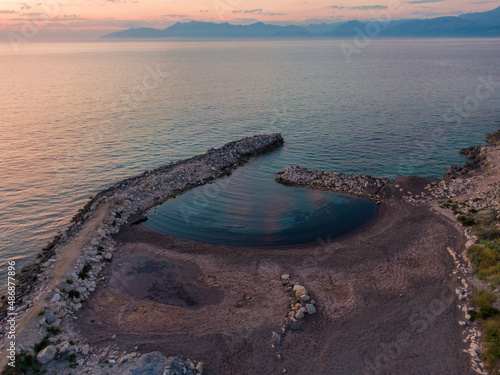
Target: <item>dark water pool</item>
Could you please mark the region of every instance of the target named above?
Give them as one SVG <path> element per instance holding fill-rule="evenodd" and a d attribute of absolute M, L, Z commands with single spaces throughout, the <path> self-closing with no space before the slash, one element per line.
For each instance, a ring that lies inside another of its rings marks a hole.
<path fill-rule="evenodd" d="M 196 188 L 151 210 L 147 215 L 149 220 L 144 225 L 161 233 L 197 241 L 220 244 L 248 246 L 273 246 L 298 244 L 314 242 L 319 238 L 325 239 L 329 236 L 333 238 L 346 234 L 362 226 L 374 215 L 376 207 L 372 202 L 346 195 L 281 185 L 274 181 L 274 169 L 266 168 L 267 162 L 270 156 L 262 156 L 236 171 L 233 175 L 211 184 Z"/>

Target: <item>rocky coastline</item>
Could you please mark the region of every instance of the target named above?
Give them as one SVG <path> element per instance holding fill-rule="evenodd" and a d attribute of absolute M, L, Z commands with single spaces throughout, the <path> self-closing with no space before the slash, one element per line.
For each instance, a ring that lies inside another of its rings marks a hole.
<path fill-rule="evenodd" d="M 217 149 L 211 149 L 205 153 L 188 159 L 177 161 L 118 183 L 96 195 L 73 217 L 71 226 L 62 234 L 55 237 L 37 256 L 33 263 L 24 267 L 16 277 L 17 284 L 16 288 L 17 352 L 27 356 L 35 355 L 39 363 L 44 365 L 56 357 L 73 358 L 88 356 L 90 350 L 88 345 L 78 339 L 66 325 L 71 322 L 73 313 L 80 309 L 83 303 L 102 281 L 99 275 L 106 263 L 112 260 L 116 244 L 113 237 L 124 223 L 140 222 L 147 210 L 187 190 L 230 174 L 232 170 L 242 165 L 253 156 L 268 152 L 283 145 L 284 141 L 280 134 L 253 136 L 229 143 Z M 0 349 L 8 349 L 7 298 L 3 295 L 0 316 L 3 322 L 0 332 Z M 4 356 L 0 360 L 2 369 L 8 359 Z M 53 333 L 57 338 L 48 336 L 46 332 Z M 75 259 L 59 260 L 69 256 Z M 202 372 L 193 368 L 193 374 Z M 120 362 L 126 361 L 125 357 L 121 356 Z M 136 361 L 142 360 L 142 356 L 137 356 Z M 84 361 L 80 358 L 75 363 L 80 363 Z M 72 254 L 67 250 L 73 247 Z"/>
<path fill-rule="evenodd" d="M 385 178 L 375 178 L 371 176 L 363 175 L 348 175 L 341 173 L 335 173 L 324 171 L 311 171 L 305 168 L 295 166 L 285 168 L 283 171 L 277 174 L 276 181 L 283 184 L 327 190 L 335 192 L 349 194 L 376 201 L 379 197 L 379 193 L 382 188 L 392 181 Z"/>
<path fill-rule="evenodd" d="M 116 233 L 119 229 L 119 224 L 127 221 L 128 217 L 132 215 L 132 221 L 140 221 L 144 212 L 151 208 L 192 188 L 231 174 L 232 170 L 244 164 L 250 157 L 265 153 L 283 145 L 284 141 L 280 134 L 273 134 L 251 137 L 229 143 L 218 149 L 212 149 L 203 154 L 187 159 L 174 162 L 151 171 L 147 171 L 135 177 L 126 179 L 95 195 L 72 219 L 69 228 L 61 235 L 55 236 L 42 250 L 37 256 L 34 262 L 25 266 L 16 277 L 18 284 L 16 292 L 18 297 L 22 298 L 33 290 L 43 265 L 48 266 L 47 262 L 55 256 L 57 247 L 76 235 L 98 206 L 104 202 L 113 199 L 130 208 L 131 212 L 124 212 L 125 208 L 120 206 L 119 217 L 114 220 L 116 226 L 111 230 Z M 6 315 L 6 299 L 3 295 L 0 311 L 0 319 L 4 319 Z"/>
<path fill-rule="evenodd" d="M 96 195 L 75 216 L 68 230 L 56 238 L 38 255 L 33 264 L 25 267 L 17 277 L 18 282 L 16 311 L 18 324 L 17 361 L 26 361 L 51 373 L 69 374 L 90 372 L 96 374 L 139 374 L 144 373 L 170 375 L 181 373 L 191 375 L 213 372 L 201 360 L 184 359 L 179 356 L 167 357 L 158 352 L 126 351 L 112 346 L 96 351 L 73 325 L 81 319 L 76 314 L 92 297 L 93 293 L 109 286 L 109 273 L 104 272 L 114 263 L 119 244 L 115 238 L 124 228 L 131 232 L 131 225 L 142 221 L 147 210 L 189 189 L 230 174 L 233 169 L 245 163 L 251 156 L 264 153 L 281 146 L 284 141 L 279 133 L 242 139 L 197 156 L 170 164 L 123 181 Z M 490 193 L 492 181 L 497 182 L 500 151 L 498 144 L 499 133 L 487 137 L 491 144 L 462 150 L 472 160 L 463 167 L 452 167 L 442 180 L 409 176 L 391 179 L 309 170 L 298 167 L 287 167 L 276 176 L 278 183 L 349 194 L 370 200 L 395 212 L 395 217 L 388 216 L 389 222 L 375 231 L 408 230 L 405 221 L 423 217 L 427 220 L 446 223 L 450 246 L 445 248 L 446 255 L 454 266 L 452 283 L 455 287 L 456 301 L 447 316 L 452 317 L 451 310 L 459 312 L 456 329 L 461 332 L 472 371 L 481 374 L 487 374 L 481 355 L 481 331 L 471 319 L 469 297 L 477 285 L 466 250 L 476 241 L 468 227 L 460 224 L 461 218 L 471 212 L 486 209 L 500 210 L 498 196 Z M 254 253 L 268 258 L 265 268 L 271 275 L 281 275 L 281 283 L 292 296 L 290 307 L 285 303 L 284 324 L 280 335 L 272 330 L 272 346 L 279 370 L 284 373 L 288 352 L 294 352 L 285 341 L 284 333 L 288 327 L 294 334 L 305 324 L 326 328 L 317 322 L 326 319 L 347 319 L 339 311 L 354 311 L 355 305 L 353 281 L 332 274 L 325 268 L 316 275 L 316 268 L 306 272 L 306 262 L 303 269 L 294 267 L 297 261 L 311 252 L 310 248 L 288 253 L 291 262 L 287 269 L 276 269 L 274 257 L 283 255 L 266 254 L 259 250 Z M 431 247 L 421 253 L 421 260 L 412 260 L 424 246 L 418 244 L 422 241 L 419 237 L 404 256 L 399 254 L 401 244 L 390 251 L 386 249 L 389 245 L 374 235 L 384 246 L 383 265 L 389 259 L 396 264 L 405 260 L 377 283 L 407 267 L 414 279 L 411 262 L 424 263 L 429 256 L 442 260 L 443 254 L 435 254 Z M 8 350 L 7 334 L 6 299 L 0 312 L 3 323 L 0 333 L 1 349 Z M 435 273 L 446 274 L 445 267 L 430 259 L 424 271 L 432 281 Z M 237 259 L 243 256 L 236 250 L 206 247 L 194 248 L 193 253 L 200 254 L 201 249 L 230 254 Z M 397 290 L 391 300 L 397 306 L 407 287 L 392 285 L 383 288 Z M 452 214 L 446 205 L 450 201 L 467 200 L 461 211 Z M 236 307 L 241 309 L 252 305 L 255 299 L 246 293 Z M 328 247 L 326 259 L 332 262 L 323 266 L 332 268 L 344 259 L 336 259 Z M 460 247 L 461 239 L 453 236 L 455 229 L 463 233 L 468 240 L 466 248 Z M 325 291 L 321 276 L 335 284 L 335 292 Z M 308 285 L 307 291 L 291 276 L 292 272 Z M 331 281 L 338 277 L 350 287 Z M 350 249 L 358 241 L 347 238 Z M 361 243 L 372 243 L 371 233 Z M 366 285 L 370 285 L 379 275 L 371 276 Z M 345 273 L 350 274 L 354 268 L 346 266 Z M 199 255 L 181 255 L 191 260 Z M 286 339 L 298 342 L 292 334 Z M 361 270 L 359 280 L 368 273 Z M 366 270 L 374 268 L 368 261 Z M 328 300 L 332 292 L 335 298 Z M 286 293 L 281 298 L 287 301 Z"/>
<path fill-rule="evenodd" d="M 497 188 L 500 178 L 500 131 L 493 134 L 487 134 L 487 145 L 472 146 L 458 151 L 472 160 L 461 166 L 452 166 L 442 179 L 429 179 L 417 177 L 399 177 L 393 180 L 357 174 L 349 175 L 324 171 L 312 171 L 299 167 L 288 167 L 276 175 L 276 181 L 284 184 L 349 194 L 374 201 L 378 204 L 393 205 L 402 200 L 414 205 L 425 205 L 434 210 L 450 209 L 467 238 L 466 246 L 456 251 L 447 246 L 447 250 L 452 257 L 456 267 L 453 272 L 460 284 L 455 290 L 458 300 L 457 308 L 465 314 L 458 322 L 463 328 L 464 342 L 470 344 L 466 352 L 470 355 L 472 368 L 478 374 L 488 374 L 481 353 L 482 332 L 477 324 L 472 323 L 471 315 L 477 313 L 470 300 L 473 293 L 485 288 L 484 283 L 476 279 L 468 252 L 478 239 L 472 232 L 470 227 L 473 214 L 488 212 L 487 217 L 496 218 L 500 216 L 500 195 Z M 500 230 L 500 223 L 496 223 L 496 228 L 490 228 L 490 230 Z"/>

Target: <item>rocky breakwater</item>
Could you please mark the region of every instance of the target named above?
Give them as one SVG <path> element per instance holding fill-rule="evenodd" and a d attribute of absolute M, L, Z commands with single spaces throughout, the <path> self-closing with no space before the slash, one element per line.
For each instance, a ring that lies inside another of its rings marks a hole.
<path fill-rule="evenodd" d="M 230 174 L 233 169 L 243 164 L 252 156 L 265 153 L 282 145 L 284 141 L 280 134 L 273 134 L 250 137 L 229 143 L 217 149 L 212 149 L 203 154 L 169 164 L 118 183 L 93 197 L 74 217 L 71 225 L 63 234 L 59 235 L 40 253 L 32 264 L 25 267 L 16 277 L 18 282 L 15 311 L 17 315 L 18 329 L 17 351 L 29 356 L 34 356 L 49 372 L 58 366 L 56 360 L 73 363 L 82 369 L 88 366 L 87 370 L 92 371 L 92 358 L 113 363 L 106 353 L 94 353 L 83 337 L 73 330 L 71 323 L 74 318 L 74 312 L 80 309 L 93 291 L 107 281 L 102 273 L 107 262 L 112 261 L 116 243 L 113 237 L 123 225 L 138 222 L 147 210 L 189 189 Z M 5 330 L 8 324 L 2 324 L 0 331 L 0 348 L 5 349 Z M 5 302 L 0 310 L 3 323 L 7 321 Z"/>
<path fill-rule="evenodd" d="M 307 169 L 296 166 L 286 168 L 276 176 L 277 182 L 289 185 L 300 186 L 349 194 L 376 201 L 380 198 L 379 193 L 383 187 L 389 184 L 391 180 L 384 178 L 377 178 L 367 175 L 354 174 L 350 175 L 339 173 L 320 171 L 311 171 Z"/>

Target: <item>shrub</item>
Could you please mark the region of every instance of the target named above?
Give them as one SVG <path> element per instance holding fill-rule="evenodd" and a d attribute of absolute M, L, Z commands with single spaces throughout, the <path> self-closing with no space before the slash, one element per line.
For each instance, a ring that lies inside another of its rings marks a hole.
<path fill-rule="evenodd" d="M 475 219 L 469 216 L 462 215 L 458 217 L 458 220 L 463 224 L 461 225 L 468 226 L 474 226 L 476 223 Z"/>
<path fill-rule="evenodd" d="M 76 290 L 70 290 L 68 293 L 68 298 L 79 298 L 80 296 L 80 292 Z"/>
<path fill-rule="evenodd" d="M 16 367 L 13 367 L 6 365 L 2 373 L 4 375 L 39 374 L 40 372 L 40 366 L 34 357 L 24 352 L 19 353 L 21 354 L 16 354 L 16 358 L 15 361 Z"/>
<path fill-rule="evenodd" d="M 476 294 L 475 298 L 474 299 L 474 303 L 481 309 L 489 309 L 496 300 L 496 296 L 492 293 L 489 291 L 483 290 L 479 290 Z"/>
<path fill-rule="evenodd" d="M 52 327 L 48 327 L 47 330 L 48 333 L 52 335 L 56 335 L 60 333 L 61 333 L 60 329 Z"/>
<path fill-rule="evenodd" d="M 40 342 L 34 345 L 34 351 L 36 356 L 41 350 L 42 350 L 48 346 L 49 346 L 49 342 L 48 340 L 49 336 L 47 334 Z"/>
<path fill-rule="evenodd" d="M 480 308 L 480 311 L 478 315 L 477 313 L 477 318 L 482 320 L 486 320 L 499 314 L 500 312 L 499 310 L 491 306 L 487 306 L 489 307 L 484 307 Z"/>
<path fill-rule="evenodd" d="M 499 319 L 497 316 L 495 319 L 491 319 L 486 322 L 483 327 L 484 331 L 484 341 L 486 348 L 484 355 L 485 360 L 490 367 L 494 367 L 497 362 L 500 358 L 500 324 Z"/>
<path fill-rule="evenodd" d="M 88 264 L 86 264 L 78 274 L 79 278 L 84 279 L 89 276 L 88 275 L 88 274 L 91 269 L 91 266 Z"/>

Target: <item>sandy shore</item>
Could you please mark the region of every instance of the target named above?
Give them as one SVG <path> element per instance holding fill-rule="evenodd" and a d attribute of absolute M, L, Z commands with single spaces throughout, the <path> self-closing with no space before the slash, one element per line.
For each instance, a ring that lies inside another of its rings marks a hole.
<path fill-rule="evenodd" d="M 466 239 L 455 223 L 430 209 L 388 199 L 370 224 L 342 239 L 305 246 L 267 249 L 218 246 L 192 242 L 155 233 L 142 226 L 125 226 L 117 237 L 119 244 L 112 264 L 106 271 L 106 287 L 97 289 L 78 313 L 75 327 L 99 351 L 115 345 L 131 353 L 136 346 L 141 353 L 159 350 L 166 356 L 182 355 L 205 362 L 207 374 L 276 374 L 280 373 L 355 374 L 371 373 L 390 374 L 469 374 L 468 356 L 464 351 L 455 300 L 456 277 L 451 274 L 455 264 L 446 249 L 463 247 Z M 290 308 L 289 298 L 280 281 L 281 273 L 288 273 L 305 285 L 317 302 L 318 313 L 307 317 L 298 331 L 287 330 L 278 349 L 271 348 L 273 332 L 279 333 Z"/>
<path fill-rule="evenodd" d="M 465 319 L 468 270 L 461 256 L 466 247 L 466 233 L 449 210 L 441 208 L 439 202 L 450 197 L 475 196 L 487 190 L 500 174 L 487 162 L 499 160 L 500 148 L 490 146 L 488 159 L 460 178 L 446 180 L 405 177 L 392 180 L 309 171 L 302 169 L 287 169 L 280 176 L 283 183 L 354 194 L 367 197 L 379 203 L 376 216 L 363 227 L 344 237 L 306 245 L 270 248 L 232 247 L 195 242 L 159 234 L 137 223 L 145 209 L 180 192 L 167 181 L 192 188 L 192 181 L 223 175 L 240 161 L 229 147 L 222 152 L 226 161 L 217 164 L 210 156 L 210 164 L 199 172 L 200 159 L 176 165 L 163 172 L 147 173 L 133 183 L 117 185 L 118 189 L 99 196 L 92 209 L 82 213 L 73 236 L 55 248 L 55 256 L 44 263 L 40 289 L 26 296 L 18 338 L 19 347 L 28 352 L 56 322 L 62 331 L 49 338 L 49 349 L 38 353 L 50 374 L 173 374 L 172 358 L 180 354 L 193 362 L 179 360 L 189 374 L 474 374 L 481 364 L 471 361 L 470 348 L 478 338 L 476 327 Z M 289 321 L 292 299 L 279 278 L 286 273 L 305 286 L 316 304 L 317 313 Z M 92 265 L 88 278 L 79 274 L 88 263 Z M 78 296 L 68 296 L 68 290 L 80 291 Z M 263 153 L 270 147 L 258 144 Z M 245 148 L 244 155 L 252 155 L 251 149 Z M 60 321 L 50 319 L 49 311 Z M 145 193 L 149 200 L 139 199 Z"/>

